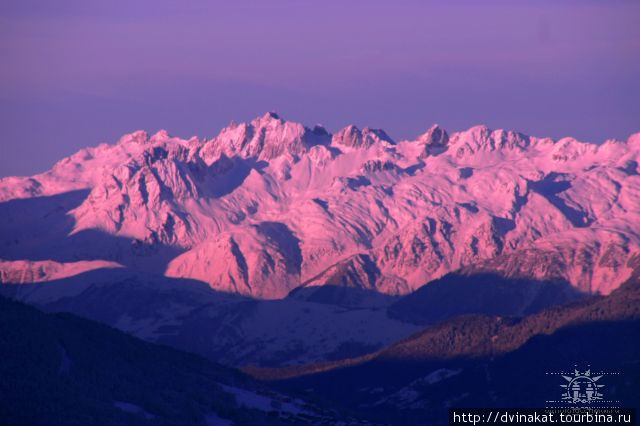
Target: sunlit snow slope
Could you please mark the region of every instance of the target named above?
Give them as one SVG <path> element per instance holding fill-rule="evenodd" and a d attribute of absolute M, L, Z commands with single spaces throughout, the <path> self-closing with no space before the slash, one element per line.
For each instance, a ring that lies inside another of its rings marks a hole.
<path fill-rule="evenodd" d="M 640 248 L 640 132 L 623 141 L 612 140 L 597 145 L 566 138 L 557 141 L 479 126 L 452 135 L 436 125 L 413 141 L 395 141 L 382 130 L 350 126 L 332 135 L 319 125 L 311 129 L 269 113 L 248 123 L 228 125 L 212 140 L 174 138 L 163 131 L 151 136 L 141 130 L 124 136 L 115 144 L 86 148 L 54 165 L 50 171 L 30 177 L 9 177 L 0 180 L 0 279 L 4 282 L 45 282 L 100 268 L 125 268 L 202 281 L 218 291 L 266 299 L 282 298 L 298 286 L 342 286 L 391 295 L 407 294 L 433 279 L 460 268 L 498 272 L 504 276 L 565 280 L 584 292 L 609 293 L 630 275 L 626 260 Z"/>

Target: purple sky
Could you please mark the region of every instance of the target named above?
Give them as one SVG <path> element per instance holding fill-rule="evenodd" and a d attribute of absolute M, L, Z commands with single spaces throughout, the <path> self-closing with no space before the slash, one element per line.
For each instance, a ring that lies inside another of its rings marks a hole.
<path fill-rule="evenodd" d="M 395 139 L 412 138 L 436 122 L 453 131 L 481 123 L 541 136 L 572 136 L 597 143 L 610 137 L 623 138 L 640 129 L 640 1 L 578 1 L 559 0 L 503 1 L 274 1 L 65 1 L 1 0 L 0 5 L 0 127 L 1 135 L 0 176 L 38 173 L 83 146 L 115 141 L 121 134 L 140 128 L 152 131 L 163 128 L 178 136 L 212 136 L 231 120 L 244 121 L 274 109 L 285 118 L 311 125 L 320 122 L 333 132 L 348 123 L 383 128 Z"/>

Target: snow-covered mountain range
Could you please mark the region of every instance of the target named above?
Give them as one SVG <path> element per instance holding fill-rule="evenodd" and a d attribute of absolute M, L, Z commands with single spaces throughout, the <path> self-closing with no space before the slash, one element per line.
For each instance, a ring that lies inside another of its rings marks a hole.
<path fill-rule="evenodd" d="M 262 299 L 281 299 L 298 287 L 343 286 L 389 295 L 404 295 L 449 272 L 459 270 L 495 271 L 507 276 L 565 280 L 585 293 L 609 293 L 631 274 L 625 261 L 640 248 L 640 133 L 624 141 L 609 140 L 599 146 L 569 138 L 554 140 L 480 126 L 450 134 L 436 124 L 414 141 L 396 141 L 381 130 L 349 126 L 332 135 L 320 126 L 309 128 L 268 113 L 248 123 L 230 124 L 211 140 L 173 138 L 163 130 L 150 137 L 144 130 L 125 135 L 116 143 L 84 149 L 56 163 L 50 171 L 30 177 L 9 177 L 0 180 L 0 271 L 2 282 L 45 282 L 97 269 L 123 267 L 206 282 L 214 290 Z"/>
<path fill-rule="evenodd" d="M 592 294 L 608 294 L 629 278 L 640 253 L 640 133 L 597 145 L 566 138 L 558 141 L 479 126 L 452 135 L 435 125 L 414 141 L 394 141 L 385 131 L 351 126 L 332 134 L 320 126 L 309 128 L 269 113 L 248 123 L 230 125 L 210 140 L 174 138 L 162 131 L 150 136 L 141 130 L 124 136 L 116 143 L 83 149 L 36 176 L 0 178 L 0 284 L 0 293 L 51 311 L 66 311 L 106 323 L 141 338 L 194 352 L 225 364 L 275 366 L 341 359 L 371 352 L 408 336 L 427 325 L 466 313 L 521 316 Z"/>

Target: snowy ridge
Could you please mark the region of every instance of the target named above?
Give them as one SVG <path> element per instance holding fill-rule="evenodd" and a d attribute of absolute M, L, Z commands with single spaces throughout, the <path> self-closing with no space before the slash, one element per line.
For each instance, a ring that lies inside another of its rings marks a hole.
<path fill-rule="evenodd" d="M 151 136 L 141 130 L 124 136 L 115 144 L 83 149 L 55 164 L 50 171 L 30 177 L 9 177 L 0 180 L 0 234 L 0 276 L 3 282 L 42 282 L 98 268 L 120 266 L 206 282 L 215 290 L 266 299 L 283 298 L 299 286 L 343 285 L 391 295 L 407 294 L 431 280 L 461 268 L 496 271 L 504 275 L 564 280 L 586 292 L 609 293 L 630 275 L 627 260 L 640 249 L 640 133 L 624 141 L 611 140 L 597 146 L 566 137 L 557 141 L 481 126 L 450 134 L 436 124 L 413 141 L 395 141 L 382 130 L 349 126 L 331 135 L 321 126 L 309 128 L 268 113 L 247 123 L 231 124 L 210 140 L 172 138 L 165 130 Z"/>

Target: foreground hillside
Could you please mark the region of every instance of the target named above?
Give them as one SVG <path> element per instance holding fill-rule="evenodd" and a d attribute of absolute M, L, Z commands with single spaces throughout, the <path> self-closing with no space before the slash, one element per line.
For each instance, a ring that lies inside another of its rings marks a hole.
<path fill-rule="evenodd" d="M 559 383 L 544 373 L 589 367 L 620 374 L 606 378 L 606 395 L 624 406 L 638 406 L 636 385 L 640 377 L 640 352 L 634 342 L 640 330 L 640 284 L 637 272 L 628 282 L 608 296 L 601 296 L 546 310 L 521 319 L 481 316 L 462 316 L 431 326 L 408 338 L 369 355 L 325 364 L 275 369 L 247 369 L 250 373 L 280 389 L 277 393 L 233 370 L 180 351 L 141 341 L 108 327 L 67 314 L 47 314 L 22 304 L 0 297 L 0 354 L 2 358 L 0 418 L 5 424 L 101 424 L 274 424 L 291 423 L 334 424 L 338 420 L 355 423 L 357 418 L 392 424 L 447 424 L 446 407 L 483 406 L 541 406 L 560 392 Z M 286 394 L 298 394 L 311 404 Z M 640 271 L 637 257 L 632 264 Z"/>
<path fill-rule="evenodd" d="M 243 424 L 298 424 L 306 421 L 333 424 L 333 418 L 300 400 L 272 392 L 236 371 L 207 361 L 200 357 L 163 346 L 147 343 L 105 326 L 67 314 L 46 314 L 25 305 L 0 297 L 0 414 L 0 423 L 4 425 L 218 425 Z"/>
<path fill-rule="evenodd" d="M 276 383 L 282 389 L 304 391 L 309 397 L 363 414 L 373 421 L 413 424 L 447 424 L 447 407 L 543 407 L 560 398 L 561 384 L 551 373 L 577 369 L 618 373 L 606 377 L 605 394 L 609 405 L 635 407 L 640 406 L 640 400 L 635 388 L 640 380 L 640 347 L 635 343 L 640 332 L 640 274 L 636 275 L 611 295 L 546 310 L 522 319 L 482 316 L 462 316 L 430 327 L 415 335 L 370 355 L 335 362 L 279 369 L 246 369 L 255 376 Z"/>

